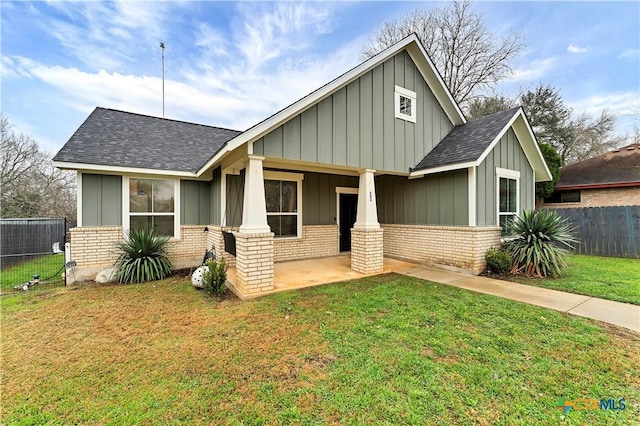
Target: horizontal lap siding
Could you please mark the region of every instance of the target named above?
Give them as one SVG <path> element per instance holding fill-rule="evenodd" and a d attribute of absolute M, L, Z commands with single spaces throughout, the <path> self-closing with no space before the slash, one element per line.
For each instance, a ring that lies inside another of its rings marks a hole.
<path fill-rule="evenodd" d="M 495 226 L 497 222 L 497 186 L 496 167 L 520 171 L 520 211 L 534 209 L 535 205 L 533 175 L 533 171 L 519 142 L 513 130 L 509 129 L 477 169 L 477 186 L 478 190 L 477 205 L 477 225 L 482 226 Z"/>
<path fill-rule="evenodd" d="M 332 164 L 394 172 L 407 173 L 451 130 L 453 126 L 408 54 L 404 51 L 396 55 L 268 134 L 254 143 L 254 154 L 274 158 L 282 158 L 317 163 Z M 417 93 L 417 117 L 416 124 L 395 118 L 394 109 L 395 84 Z"/>

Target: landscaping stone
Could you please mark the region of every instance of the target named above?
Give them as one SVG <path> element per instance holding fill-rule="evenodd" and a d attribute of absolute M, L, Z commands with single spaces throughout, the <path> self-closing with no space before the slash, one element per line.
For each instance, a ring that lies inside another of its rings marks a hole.
<path fill-rule="evenodd" d="M 98 273 L 95 279 L 96 283 L 107 283 L 116 282 L 117 280 L 117 269 L 114 267 L 108 267 Z"/>

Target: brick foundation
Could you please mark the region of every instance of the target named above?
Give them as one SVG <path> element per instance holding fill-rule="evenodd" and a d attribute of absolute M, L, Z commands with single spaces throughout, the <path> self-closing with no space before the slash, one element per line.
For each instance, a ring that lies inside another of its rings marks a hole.
<path fill-rule="evenodd" d="M 364 274 L 371 274 L 378 273 L 383 271 L 383 234 L 386 232 L 382 229 L 375 229 L 363 230 L 355 228 L 351 230 L 351 269 Z"/>
<path fill-rule="evenodd" d="M 207 248 L 209 249 L 213 248 L 215 251 L 217 260 L 224 259 L 226 265 L 230 268 L 235 268 L 236 264 L 236 258 L 232 255 L 226 252 L 225 253 L 225 249 L 224 240 L 221 227 L 209 225 L 209 231 L 207 241 Z M 229 228 L 224 228 L 225 230 L 229 230 Z M 237 228 L 233 230 L 237 232 Z"/>
<path fill-rule="evenodd" d="M 307 225 L 302 227 L 302 238 L 288 239 L 274 239 L 275 254 L 274 259 L 275 262 L 324 257 L 334 256 L 339 254 L 339 229 L 337 225 Z"/>
<path fill-rule="evenodd" d="M 250 234 L 236 233 L 236 279 L 235 286 L 237 291 L 243 295 L 248 295 L 273 290 L 274 286 L 274 233 L 268 233 Z"/>
<path fill-rule="evenodd" d="M 70 242 L 71 260 L 75 261 L 77 266 L 73 269 L 71 278 L 78 281 L 87 280 L 93 280 L 100 271 L 114 264 L 118 257 L 118 253 L 115 244 L 123 240 L 123 227 L 77 227 L 70 230 Z M 183 225 L 181 229 L 180 239 L 169 241 L 168 250 L 174 269 L 180 269 L 198 266 L 202 260 L 208 240 L 207 233 L 203 232 L 205 225 Z"/>
<path fill-rule="evenodd" d="M 500 247 L 500 227 L 461 227 L 439 226 L 409 225 L 381 225 L 385 231 L 384 244 L 384 256 L 422 263 L 446 265 L 468 270 L 478 273 L 482 272 L 486 267 L 485 254 L 490 247 Z"/>

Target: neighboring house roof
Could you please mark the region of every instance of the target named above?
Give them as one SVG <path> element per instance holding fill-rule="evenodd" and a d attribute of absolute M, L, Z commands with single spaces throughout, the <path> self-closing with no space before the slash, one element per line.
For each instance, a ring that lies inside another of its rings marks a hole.
<path fill-rule="evenodd" d="M 521 107 L 515 107 L 454 127 L 444 139 L 420 161 L 412 171 L 411 175 L 415 177 L 427 174 L 478 166 L 512 125 L 529 162 L 535 171 L 536 181 L 546 181 L 551 180 L 551 175 L 539 149 L 537 142 Z"/>
<path fill-rule="evenodd" d="M 560 171 L 560 179 L 555 188 L 559 190 L 634 186 L 640 186 L 640 143 L 634 143 L 574 164 L 562 167 Z"/>
<path fill-rule="evenodd" d="M 238 131 L 149 116 L 97 107 L 90 115 L 53 159 L 59 167 L 72 163 L 77 168 L 79 164 L 106 166 L 101 169 L 108 170 L 109 166 L 116 168 L 135 169 L 168 170 L 193 174 L 200 170 L 204 163 L 229 140 L 241 133 Z"/>

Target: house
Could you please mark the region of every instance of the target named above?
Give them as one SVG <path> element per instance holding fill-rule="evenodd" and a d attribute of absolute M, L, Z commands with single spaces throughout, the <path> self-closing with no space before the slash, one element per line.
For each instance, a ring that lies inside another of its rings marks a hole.
<path fill-rule="evenodd" d="M 560 168 L 560 179 L 552 195 L 544 200 L 544 208 L 604 207 L 609 206 L 640 205 L 640 143 L 634 143 L 574 164 Z"/>
<path fill-rule="evenodd" d="M 71 257 L 77 262 L 76 275 L 87 278 L 116 259 L 112 247 L 128 230 L 149 226 L 172 238 L 171 256 L 177 268 L 199 264 L 206 247 L 212 247 L 236 269 L 235 293 L 245 296 L 273 290 L 274 262 L 336 255 L 350 251 L 352 269 L 366 274 L 382 271 L 384 256 L 414 261 L 448 265 L 478 272 L 484 269 L 484 251 L 499 244 L 507 219 L 525 209 L 534 209 L 535 183 L 552 179 L 522 109 L 514 108 L 468 123 L 416 36 L 411 35 L 303 98 L 243 132 L 96 108 L 53 159 L 56 167 L 78 171 L 78 226 L 71 231 Z M 236 256 L 225 253 L 222 230 L 235 230 Z"/>

